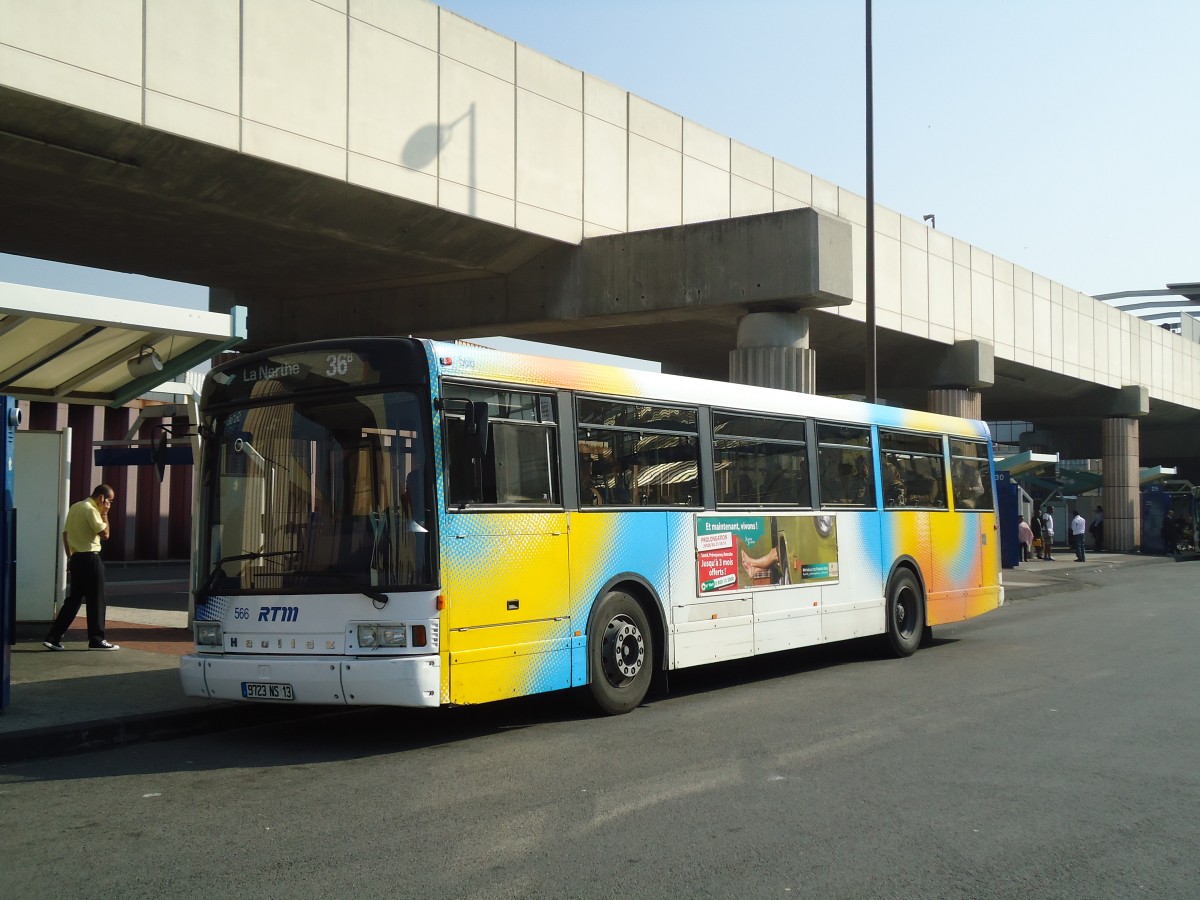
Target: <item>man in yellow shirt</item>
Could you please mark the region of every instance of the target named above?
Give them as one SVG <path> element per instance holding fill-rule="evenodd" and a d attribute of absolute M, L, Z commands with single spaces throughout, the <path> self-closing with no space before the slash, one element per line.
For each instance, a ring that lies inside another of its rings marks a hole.
<path fill-rule="evenodd" d="M 105 639 L 105 607 L 104 568 L 100 555 L 101 541 L 110 537 L 109 513 L 116 493 L 110 485 L 101 484 L 94 489 L 91 496 L 72 505 L 67 514 L 63 535 L 64 546 L 68 556 L 68 570 L 70 578 L 70 591 L 43 644 L 49 650 L 60 651 L 65 649 L 60 641 L 77 615 L 82 603 L 86 601 L 89 649 L 115 651 L 121 648 Z"/>

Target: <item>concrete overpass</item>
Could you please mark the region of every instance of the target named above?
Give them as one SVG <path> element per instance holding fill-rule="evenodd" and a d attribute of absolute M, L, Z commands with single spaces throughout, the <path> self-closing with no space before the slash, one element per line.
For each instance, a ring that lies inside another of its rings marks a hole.
<path fill-rule="evenodd" d="M 863 378 L 865 199 L 421 0 L 217 0 L 197 5 L 148 0 L 10 2 L 0 22 L 0 194 L 6 199 L 0 250 L 210 285 L 214 310 L 248 306 L 251 346 L 328 334 L 388 331 L 447 337 L 497 333 L 658 359 L 670 370 L 723 378 L 766 350 L 800 358 L 798 385 L 826 393 L 860 393 Z M 881 383 L 886 400 L 913 406 L 947 403 L 994 420 L 1030 419 L 1064 457 L 1105 456 L 1114 471 L 1141 456 L 1200 477 L 1200 347 L 894 211 L 876 209 L 876 261 Z M 798 341 L 773 349 L 754 346 L 777 329 L 737 327 L 751 313 L 772 313 Z M 1129 493 L 1135 477 L 1105 485 Z"/>

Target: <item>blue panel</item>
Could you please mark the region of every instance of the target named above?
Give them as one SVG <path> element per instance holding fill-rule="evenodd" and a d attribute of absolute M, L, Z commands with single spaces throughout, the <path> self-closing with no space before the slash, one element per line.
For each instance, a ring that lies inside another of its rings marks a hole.
<path fill-rule="evenodd" d="M 97 448 L 94 452 L 96 466 L 136 466 L 157 464 L 155 447 L 135 447 L 133 448 Z M 191 446 L 178 446 L 166 448 L 165 465 L 191 465 L 193 461 Z"/>
<path fill-rule="evenodd" d="M 10 701 L 11 645 L 14 640 L 16 607 L 15 586 L 16 562 L 15 555 L 16 533 L 16 512 L 13 506 L 14 473 L 13 468 L 14 446 L 18 409 L 16 400 L 4 395 L 0 400 L 0 429 L 3 433 L 3 477 L 0 495 L 0 710 L 6 708 Z"/>

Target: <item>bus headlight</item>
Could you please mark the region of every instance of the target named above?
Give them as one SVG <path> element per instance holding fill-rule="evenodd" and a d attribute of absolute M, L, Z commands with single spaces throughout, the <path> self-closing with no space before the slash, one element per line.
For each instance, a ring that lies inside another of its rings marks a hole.
<path fill-rule="evenodd" d="M 222 646 L 223 642 L 221 623 L 217 621 L 196 621 L 195 626 L 195 641 L 198 646 Z"/>
<path fill-rule="evenodd" d="M 357 636 L 358 646 L 363 649 L 407 647 L 407 626 L 403 624 L 361 624 L 357 625 Z"/>

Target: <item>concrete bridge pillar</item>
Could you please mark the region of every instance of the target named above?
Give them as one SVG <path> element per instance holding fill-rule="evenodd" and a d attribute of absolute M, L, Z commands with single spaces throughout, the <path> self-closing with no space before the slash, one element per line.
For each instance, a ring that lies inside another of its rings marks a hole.
<path fill-rule="evenodd" d="M 809 347 L 809 321 L 807 315 L 791 312 L 759 312 L 747 314 L 738 320 L 737 348 L 729 353 L 729 378 L 730 382 L 811 393 L 816 391 L 816 354 Z"/>
<path fill-rule="evenodd" d="M 1102 420 L 1101 442 L 1103 474 L 1103 498 L 1105 526 L 1105 549 L 1126 552 L 1138 549 L 1141 544 L 1140 471 L 1140 417 L 1149 413 L 1148 389 L 1141 386 L 1127 386 L 1120 389 L 1112 414 Z"/>
<path fill-rule="evenodd" d="M 1105 525 L 1104 540 L 1106 550 L 1129 551 L 1137 549 L 1141 543 L 1139 464 L 1140 460 L 1140 431 L 1138 418 L 1110 417 L 1102 421 L 1103 495 Z"/>
<path fill-rule="evenodd" d="M 995 380 L 994 367 L 994 348 L 990 343 L 974 340 L 962 340 L 946 348 L 935 372 L 933 384 L 927 395 L 927 405 L 930 412 L 967 418 L 982 419 L 982 396 L 979 389 L 992 386 Z"/>
<path fill-rule="evenodd" d="M 978 419 L 982 418 L 982 395 L 980 391 L 964 388 L 935 388 L 928 391 L 927 398 L 928 411 L 935 413 L 966 418 Z"/>

